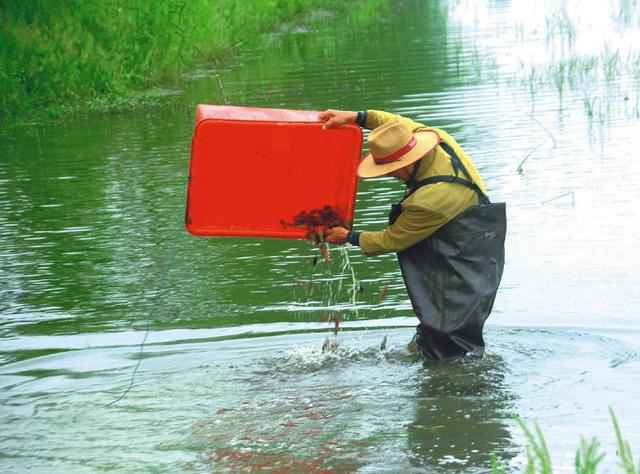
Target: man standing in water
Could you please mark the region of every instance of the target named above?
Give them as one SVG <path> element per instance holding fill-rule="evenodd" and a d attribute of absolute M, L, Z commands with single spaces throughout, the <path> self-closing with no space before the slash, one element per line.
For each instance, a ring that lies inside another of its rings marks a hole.
<path fill-rule="evenodd" d="M 485 185 L 473 163 L 455 140 L 443 130 L 428 127 L 401 116 L 374 110 L 359 112 L 329 110 L 319 113 L 326 129 L 354 123 L 372 130 L 368 140 L 369 153 L 359 165 L 358 174 L 361 178 L 392 176 L 404 182 L 408 188 L 402 200 L 392 206 L 387 227 L 381 231 L 354 231 L 340 226 L 331 228 L 325 237 L 328 242 L 336 244 L 350 243 L 360 247 L 366 256 L 396 251 L 410 300 L 419 322 L 415 338 L 416 347 L 427 359 L 450 359 L 469 354 L 482 355 L 484 351 L 483 326 L 491 311 L 503 272 L 506 216 L 504 203 L 492 204 L 485 193 Z"/>

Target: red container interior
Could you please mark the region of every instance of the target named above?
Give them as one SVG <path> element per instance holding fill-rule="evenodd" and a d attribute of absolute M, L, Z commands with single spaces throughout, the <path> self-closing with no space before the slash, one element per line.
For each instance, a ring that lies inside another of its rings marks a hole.
<path fill-rule="evenodd" d="M 191 234 L 199 236 L 225 236 L 270 237 L 293 239 L 306 238 L 309 228 L 304 217 L 317 216 L 323 208 L 324 216 L 333 213 L 348 226 L 353 220 L 357 182 L 356 171 L 359 161 L 363 135 L 359 127 L 353 126 L 324 130 L 318 119 L 318 112 L 226 106 L 198 105 L 192 145 L 186 211 L 186 228 Z"/>

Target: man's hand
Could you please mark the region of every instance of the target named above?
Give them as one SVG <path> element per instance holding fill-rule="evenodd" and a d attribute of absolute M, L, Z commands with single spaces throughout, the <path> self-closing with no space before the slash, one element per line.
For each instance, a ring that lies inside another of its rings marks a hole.
<path fill-rule="evenodd" d="M 325 236 L 325 241 L 330 243 L 335 244 L 341 245 L 347 243 L 347 238 L 349 231 L 348 229 L 340 226 L 329 228 Z"/>
<path fill-rule="evenodd" d="M 335 128 L 340 126 L 349 124 L 356 123 L 357 117 L 357 112 L 349 111 L 343 111 L 337 110 L 329 109 L 319 114 L 319 119 L 324 122 L 323 128 L 327 129 L 330 128 Z"/>

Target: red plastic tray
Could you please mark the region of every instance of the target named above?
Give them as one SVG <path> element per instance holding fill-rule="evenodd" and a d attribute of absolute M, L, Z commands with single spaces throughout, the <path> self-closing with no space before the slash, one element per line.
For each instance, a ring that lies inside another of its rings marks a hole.
<path fill-rule="evenodd" d="M 309 229 L 301 225 L 292 225 L 298 215 L 329 207 L 348 225 L 353 221 L 357 180 L 356 171 L 361 153 L 362 133 L 359 127 L 353 126 L 324 130 L 318 119 L 318 112 L 294 110 L 198 105 L 195 130 L 192 143 L 186 210 L 186 228 L 191 234 L 199 236 L 224 236 L 269 237 L 292 239 L 306 238 Z"/>

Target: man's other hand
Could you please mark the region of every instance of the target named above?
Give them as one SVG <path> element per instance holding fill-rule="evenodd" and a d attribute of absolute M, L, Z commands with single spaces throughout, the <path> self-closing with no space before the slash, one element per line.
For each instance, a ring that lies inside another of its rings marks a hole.
<path fill-rule="evenodd" d="M 325 241 L 330 243 L 335 244 L 341 245 L 347 243 L 347 238 L 349 231 L 348 229 L 340 226 L 336 226 L 329 229 L 325 235 Z"/>
<path fill-rule="evenodd" d="M 327 129 L 330 128 L 334 128 L 349 124 L 356 123 L 357 117 L 357 112 L 349 111 L 343 111 L 337 110 L 329 109 L 325 111 L 319 113 L 319 119 L 320 121 L 324 122 L 323 128 Z"/>

